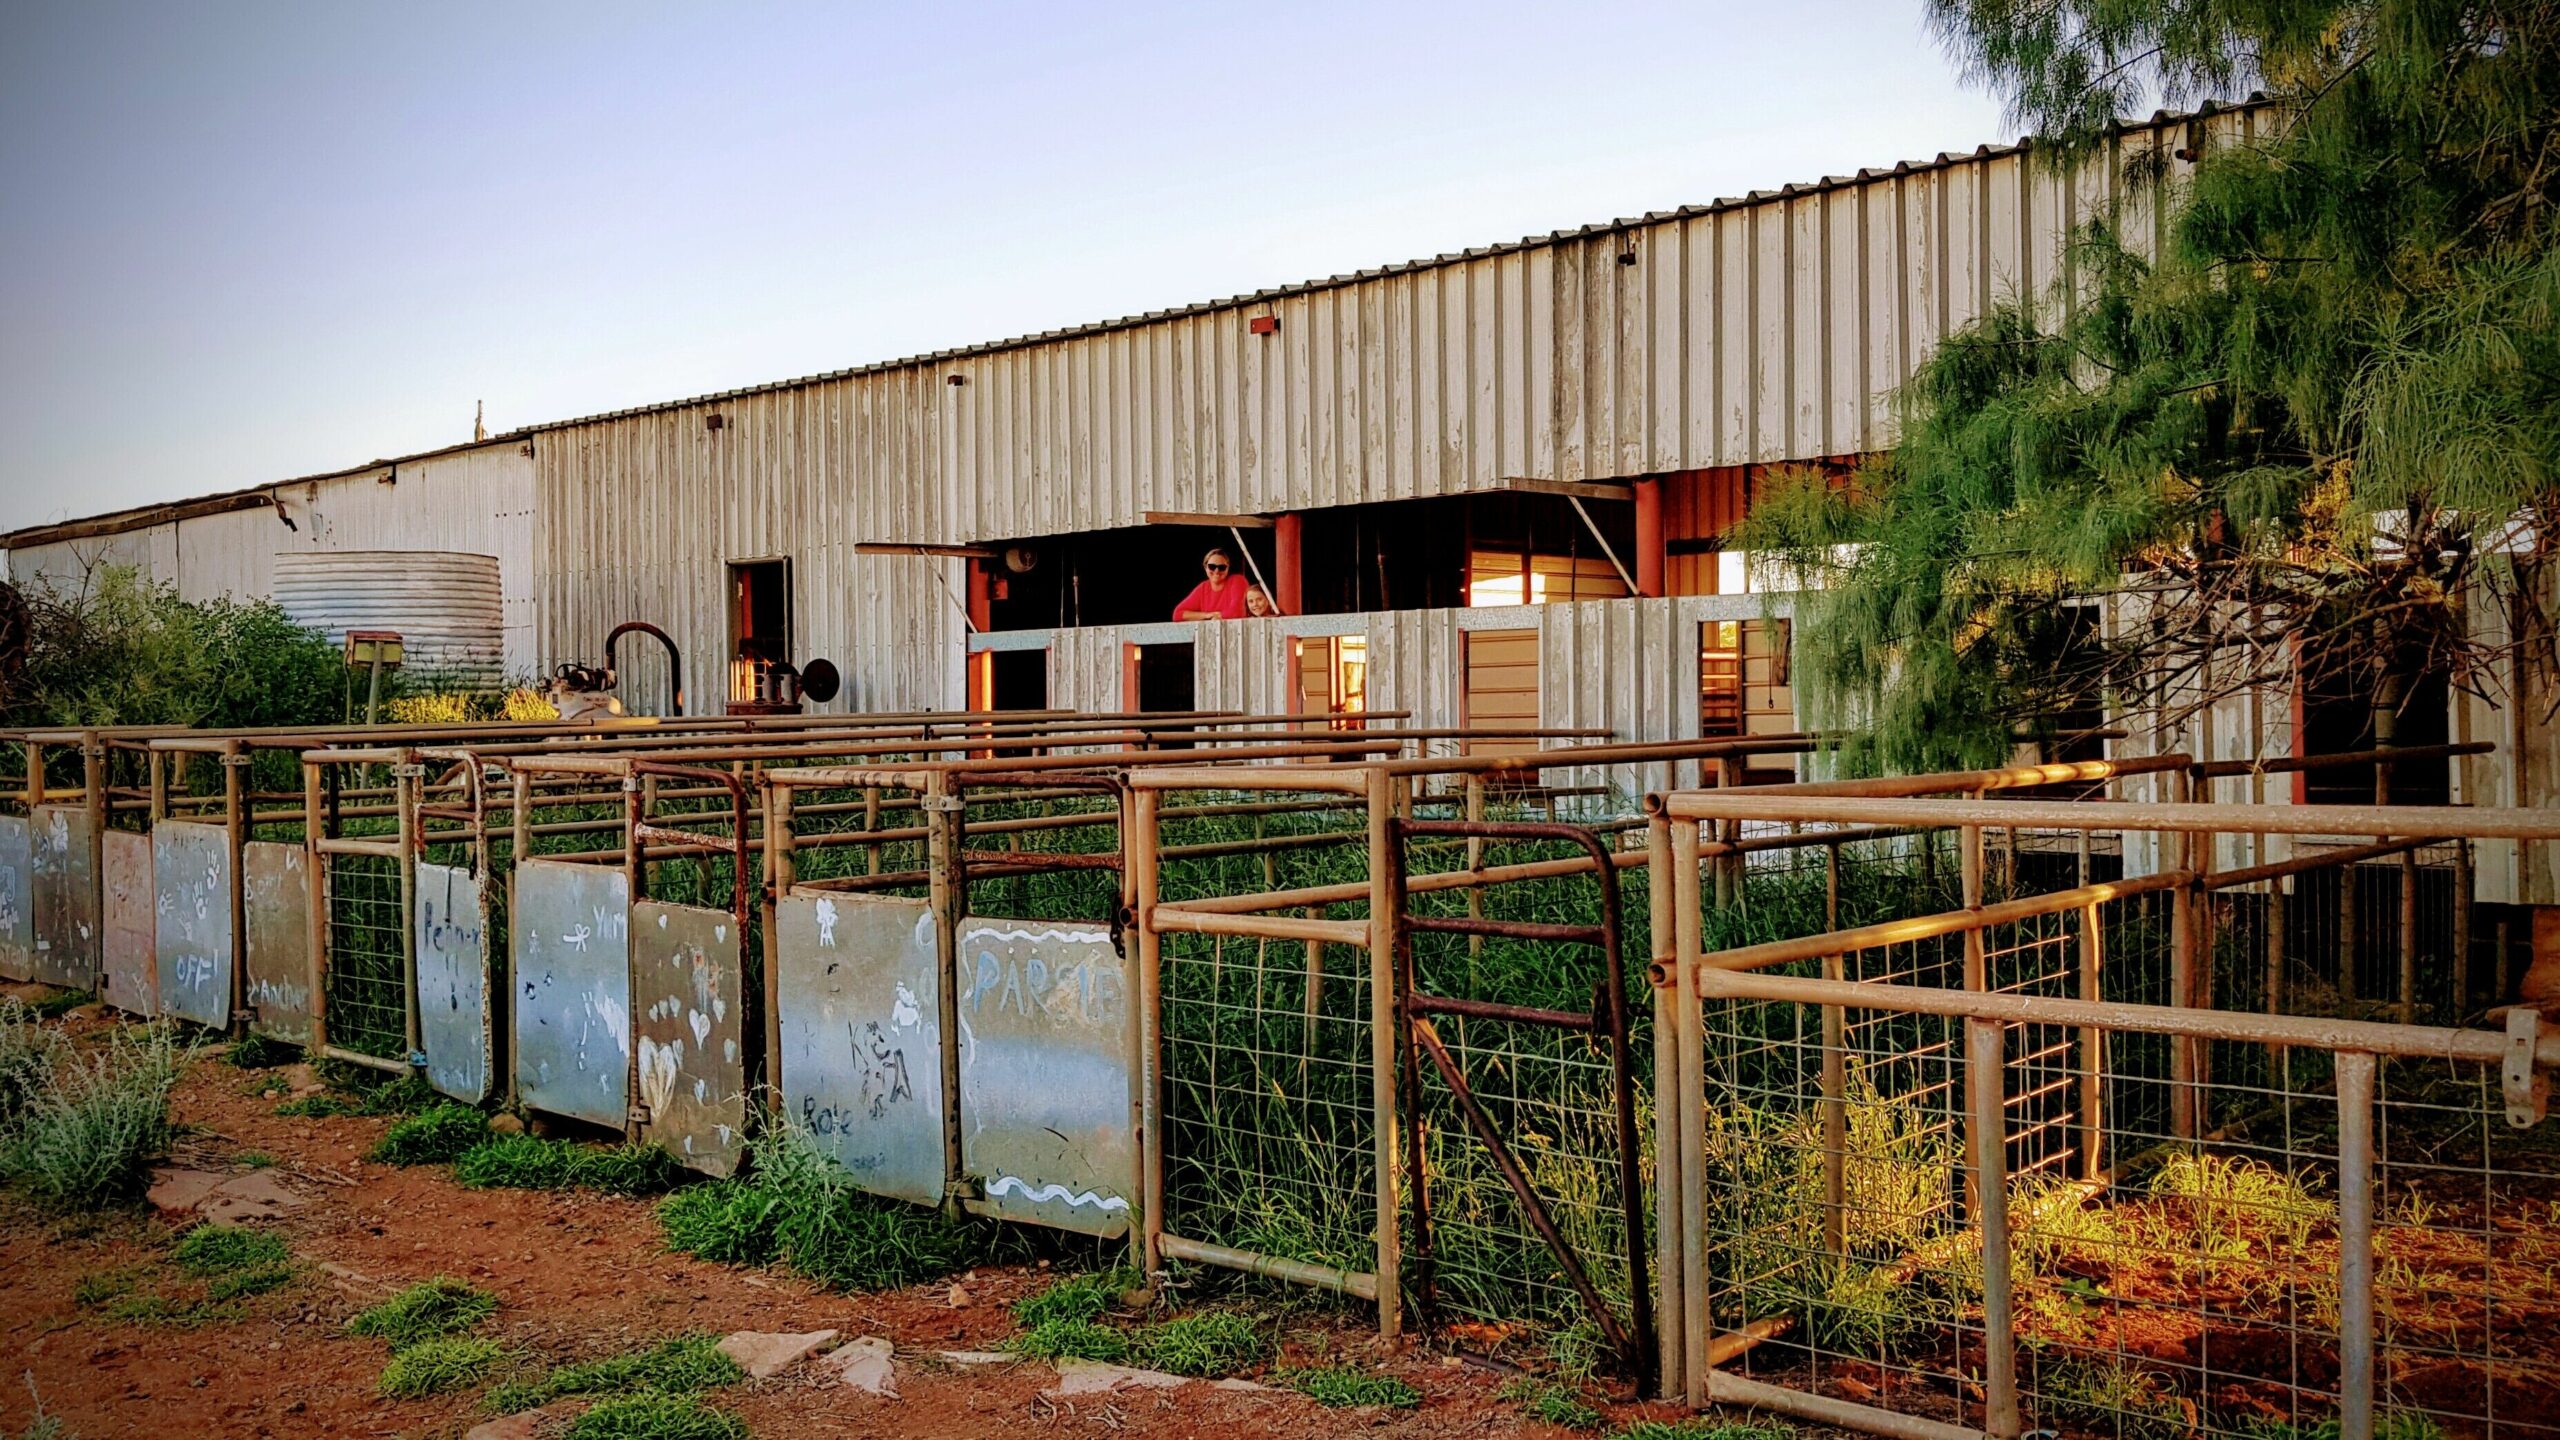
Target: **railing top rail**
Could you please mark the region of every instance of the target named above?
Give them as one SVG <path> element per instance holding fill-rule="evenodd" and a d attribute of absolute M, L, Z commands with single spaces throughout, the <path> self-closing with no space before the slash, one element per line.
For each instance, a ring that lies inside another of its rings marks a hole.
<path fill-rule="evenodd" d="M 1648 805 L 1675 819 L 1889 824 L 1947 828 L 1971 826 L 2050 830 L 2115 830 L 2202 833 L 2327 835 L 2369 838 L 2412 836 L 2560 840 L 2560 809 L 2441 806 L 2308 806 L 2251 804 L 1881 798 L 1765 792 L 1757 789 L 1680 791 L 1648 798 Z"/>

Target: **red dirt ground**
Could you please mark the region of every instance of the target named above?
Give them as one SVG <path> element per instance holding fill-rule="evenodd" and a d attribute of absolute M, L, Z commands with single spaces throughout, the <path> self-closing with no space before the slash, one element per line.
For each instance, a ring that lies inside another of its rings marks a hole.
<path fill-rule="evenodd" d="M 1219 1393 L 1202 1386 L 1094 1400 L 1047 1401 L 1048 1367 L 958 1371 L 929 1358 L 935 1350 L 994 1349 L 1014 1328 L 1005 1307 L 1047 1279 L 1028 1267 L 981 1270 L 964 1281 L 970 1303 L 954 1310 L 944 1284 L 875 1295 L 826 1294 L 780 1272 L 735 1270 L 663 1252 L 650 1202 L 594 1195 L 462 1190 L 438 1167 L 405 1171 L 363 1160 L 388 1120 L 277 1118 L 274 1098 L 247 1093 L 258 1077 L 212 1060 L 194 1063 L 176 1097 L 182 1159 L 211 1164 L 262 1151 L 309 1206 L 276 1224 L 306 1273 L 287 1289 L 244 1302 L 241 1317 L 189 1329 L 113 1319 L 73 1298 L 82 1277 L 154 1265 L 165 1285 L 167 1222 L 124 1213 L 68 1225 L 0 1199 L 0 1434 L 13 1433 L 34 1414 L 30 1389 L 80 1437 L 454 1437 L 482 1419 L 477 1391 L 397 1402 L 374 1396 L 385 1346 L 345 1334 L 347 1318 L 402 1286 L 439 1275 L 456 1275 L 499 1296 L 502 1308 L 479 1331 L 545 1362 L 600 1358 L 688 1332 L 842 1330 L 846 1336 L 887 1335 L 898 1346 L 900 1401 L 825 1386 L 795 1373 L 720 1390 L 706 1398 L 744 1418 L 757 1437 L 1184 1436 L 1229 1432 L 1281 1440 L 1338 1440 L 1345 1432 L 1417 1437 L 1573 1433 L 1524 1421 L 1494 1394 L 1502 1376 L 1420 1345 L 1381 1359 L 1427 1397 L 1413 1412 L 1327 1410 L 1294 1393 Z"/>

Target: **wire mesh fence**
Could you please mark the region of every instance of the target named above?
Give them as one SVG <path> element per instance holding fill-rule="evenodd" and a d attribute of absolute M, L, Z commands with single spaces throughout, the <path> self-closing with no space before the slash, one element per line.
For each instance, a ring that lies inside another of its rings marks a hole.
<path fill-rule="evenodd" d="M 379 855 L 327 854 L 327 1018 L 331 1044 L 386 1059 L 406 1059 L 408 1000 L 404 940 L 407 924 L 398 860 Z"/>

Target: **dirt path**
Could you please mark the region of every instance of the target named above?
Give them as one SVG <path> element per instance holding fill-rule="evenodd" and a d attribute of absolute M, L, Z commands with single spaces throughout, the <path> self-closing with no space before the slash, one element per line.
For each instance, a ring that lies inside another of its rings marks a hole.
<path fill-rule="evenodd" d="M 995 1349 L 1014 1328 L 1005 1307 L 1049 1278 L 1030 1267 L 981 1270 L 963 1280 L 969 1303 L 953 1309 L 946 1284 L 871 1295 L 824 1294 L 780 1272 L 735 1270 L 663 1252 L 650 1202 L 579 1193 L 462 1190 L 439 1167 L 406 1171 L 362 1159 L 388 1120 L 277 1118 L 274 1098 L 247 1093 L 262 1077 L 215 1061 L 197 1061 L 176 1096 L 182 1158 L 212 1167 L 272 1156 L 272 1172 L 308 1204 L 273 1225 L 290 1243 L 302 1276 L 283 1290 L 240 1302 L 237 1315 L 187 1326 L 112 1318 L 98 1291 L 167 1273 L 168 1221 L 119 1214 L 69 1226 L 0 1200 L 0 1433 L 15 1433 L 33 1414 L 28 1383 L 81 1440 L 126 1436 L 457 1436 L 482 1419 L 476 1391 L 403 1402 L 374 1396 L 385 1347 L 344 1333 L 352 1314 L 417 1280 L 452 1274 L 499 1296 L 501 1308 L 479 1331 L 546 1363 L 601 1358 L 689 1332 L 836 1330 L 894 1341 L 902 1399 L 879 1398 L 790 1373 L 721 1390 L 707 1398 L 744 1419 L 757 1437 L 1071 1435 L 1187 1436 L 1222 1433 L 1290 1440 L 1336 1440 L 1347 1432 L 1399 1436 L 1573 1434 L 1526 1421 L 1495 1393 L 1501 1377 L 1418 1347 L 1385 1359 L 1386 1369 L 1423 1390 L 1424 1404 L 1412 1411 L 1327 1410 L 1292 1392 L 1224 1393 L 1203 1385 L 1098 1399 L 1049 1400 L 1054 1374 L 1044 1365 L 961 1370 L 939 1361 L 938 1351 Z"/>

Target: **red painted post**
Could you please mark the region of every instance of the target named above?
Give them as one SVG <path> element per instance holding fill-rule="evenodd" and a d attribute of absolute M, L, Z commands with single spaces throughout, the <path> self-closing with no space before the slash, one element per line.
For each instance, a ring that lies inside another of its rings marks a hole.
<path fill-rule="evenodd" d="M 1278 593 L 1273 597 L 1280 613 L 1290 615 L 1304 614 L 1301 561 L 1303 516 L 1290 511 L 1275 518 L 1275 582 Z"/>
<path fill-rule="evenodd" d="M 1645 597 L 1660 597 L 1666 594 L 1666 551 L 1660 477 L 1638 479 L 1634 484 L 1636 572 L 1638 593 Z"/>

